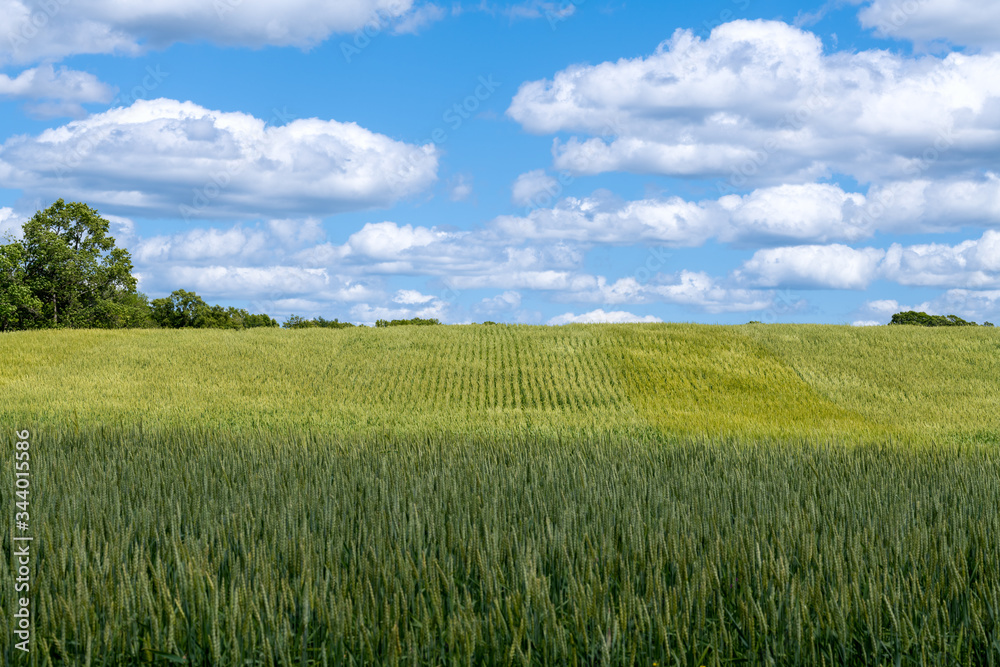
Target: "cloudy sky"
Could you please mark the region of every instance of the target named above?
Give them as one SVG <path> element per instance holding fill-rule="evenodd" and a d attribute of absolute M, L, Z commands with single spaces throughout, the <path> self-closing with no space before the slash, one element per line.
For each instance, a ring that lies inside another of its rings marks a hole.
<path fill-rule="evenodd" d="M 418 0 L 147 0 L 0 0 L 0 231 L 17 233 L 24 219 L 59 198 L 88 203 L 111 221 L 116 240 L 131 251 L 141 290 L 154 299 L 182 287 L 215 302 L 266 312 L 281 320 L 293 313 L 369 323 L 379 318 L 436 317 L 450 323 L 488 320 L 548 324 L 591 321 L 634 321 L 886 323 L 894 311 L 913 308 L 982 321 L 1000 316 L 1000 2 L 976 0 L 705 0 L 699 3 L 593 0 L 437 2 Z"/>

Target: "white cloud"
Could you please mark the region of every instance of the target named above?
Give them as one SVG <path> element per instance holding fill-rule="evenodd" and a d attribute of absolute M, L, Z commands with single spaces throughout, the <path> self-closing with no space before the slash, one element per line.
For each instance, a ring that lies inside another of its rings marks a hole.
<path fill-rule="evenodd" d="M 383 222 L 381 223 L 366 223 L 363 228 L 350 236 L 346 244 L 348 253 L 358 254 L 370 259 L 400 259 L 407 250 L 428 246 L 446 238 L 446 234 L 424 227 L 408 225 L 400 226 L 393 222 Z"/>
<path fill-rule="evenodd" d="M 512 202 L 519 206 L 528 206 L 533 204 L 538 196 L 544 193 L 551 198 L 558 192 L 558 183 L 556 179 L 546 173 L 544 169 L 538 169 L 518 175 L 512 187 Z"/>
<path fill-rule="evenodd" d="M 915 305 L 903 305 L 894 300 L 868 301 L 858 311 L 865 315 L 873 315 L 881 318 L 881 323 L 888 323 L 892 315 L 899 312 L 916 311 L 936 315 L 957 315 L 963 318 L 980 323 L 1000 318 L 1000 290 L 981 290 L 951 289 L 933 299 Z"/>
<path fill-rule="evenodd" d="M 219 297 L 246 298 L 265 293 L 297 294 L 304 295 L 327 291 L 331 284 L 331 278 L 324 269 L 309 269 L 293 266 L 248 267 L 225 265 L 210 266 L 178 266 L 170 268 L 165 272 L 174 285 L 185 289 L 211 294 Z"/>
<path fill-rule="evenodd" d="M 879 326 L 883 324 L 882 322 L 874 320 L 860 320 L 852 322 L 852 326 L 859 327 L 864 327 Z"/>
<path fill-rule="evenodd" d="M 904 285 L 979 288 L 1000 287 L 1000 232 L 989 230 L 979 240 L 969 240 L 955 246 L 943 244 L 925 244 L 905 247 L 894 243 L 888 250 L 881 270 L 885 278 Z"/>
<path fill-rule="evenodd" d="M 414 305 L 427 303 L 435 299 L 435 296 L 425 295 L 416 290 L 398 290 L 395 297 L 393 298 L 393 302 L 405 305 Z"/>
<path fill-rule="evenodd" d="M 508 290 L 494 297 L 482 299 L 478 307 L 478 311 L 490 313 L 506 311 L 516 309 L 520 307 L 522 299 L 521 294 L 516 291 Z"/>
<path fill-rule="evenodd" d="M 738 280 L 757 287 L 773 287 L 784 286 L 804 288 L 849 289 L 865 289 L 879 274 L 880 262 L 887 252 L 871 248 L 856 250 L 844 245 L 836 244 L 824 246 L 816 245 L 787 247 L 759 250 L 733 274 Z"/>
<path fill-rule="evenodd" d="M 773 304 L 774 295 L 770 292 L 730 287 L 704 272 L 683 270 L 673 275 L 659 274 L 647 282 L 641 283 L 634 278 L 621 278 L 609 283 L 605 277 L 580 274 L 565 276 L 563 283 L 551 288 L 558 291 L 555 296 L 560 301 L 600 303 L 605 304 L 642 304 L 665 303 L 683 306 L 710 313 L 735 312 L 745 312 L 766 309 Z"/>
<path fill-rule="evenodd" d="M 437 157 L 435 147 L 404 144 L 351 123 L 302 118 L 281 126 L 267 126 L 264 121 L 242 113 L 213 111 L 189 102 L 159 99 L 110 110 L 37 135 L 11 137 L 0 148 L 0 177 L 7 187 L 23 188 L 25 194 L 81 200 L 126 212 L 169 217 L 213 217 L 312 214 L 325 215 L 348 210 L 389 205 L 401 198 L 423 190 L 436 179 Z"/>
<path fill-rule="evenodd" d="M 523 2 L 511 4 L 504 10 L 505 14 L 513 20 L 520 19 L 531 19 L 546 18 L 552 21 L 563 20 L 575 14 L 576 6 L 570 2 L 555 2 L 547 0 L 526 0 Z"/>
<path fill-rule="evenodd" d="M 981 323 L 985 320 L 996 323 L 1000 315 L 1000 290 L 982 291 L 959 289 L 949 290 L 944 294 L 915 308 L 915 310 L 927 312 L 931 314 L 944 315 L 956 314 L 963 318 Z"/>
<path fill-rule="evenodd" d="M 956 169 L 992 168 L 1000 143 L 996 112 L 1000 99 L 1000 54 L 909 57 L 878 51 L 825 53 L 818 36 L 778 22 L 741 20 L 721 25 L 704 41 L 689 31 L 679 31 L 648 57 L 569 67 L 549 79 L 522 84 L 507 113 L 534 133 L 572 132 L 581 135 L 554 142 L 554 167 L 580 174 L 619 171 L 730 178 L 734 185 L 806 182 L 838 172 L 866 181 L 910 179 L 923 174 L 950 174 Z"/>
<path fill-rule="evenodd" d="M 144 238 L 136 245 L 133 255 L 135 261 L 143 263 L 215 261 L 223 259 L 245 258 L 255 256 L 263 257 L 269 254 L 273 246 L 271 236 L 259 230 L 246 230 L 238 226 L 223 230 L 212 228 L 192 230 L 184 233 L 168 236 L 157 236 Z"/>
<path fill-rule="evenodd" d="M 638 243 L 649 241 L 682 246 L 699 245 L 719 232 L 721 228 L 721 219 L 712 208 L 673 197 L 665 200 L 653 199 L 630 202 L 622 202 L 604 192 L 599 192 L 588 198 L 566 198 L 550 209 L 534 209 L 525 217 L 501 216 L 493 222 L 497 230 L 510 237 L 526 239 L 554 239 L 591 243 Z"/>
<path fill-rule="evenodd" d="M 641 317 L 625 311 L 618 311 L 606 312 L 602 309 L 598 309 L 578 316 L 571 312 L 554 317 L 547 322 L 548 325 L 556 326 L 577 323 L 658 323 L 664 321 L 654 316 L 645 316 Z"/>
<path fill-rule="evenodd" d="M 920 43 L 946 41 L 954 44 L 994 49 L 1000 46 L 1000 4 L 978 0 L 911 0 L 907 2 L 896 0 L 874 0 L 860 11 L 859 17 L 863 27 L 873 29 L 881 36 L 907 39 Z"/>
<path fill-rule="evenodd" d="M 445 18 L 447 12 L 442 8 L 433 4 L 429 4 L 416 8 L 405 16 L 394 26 L 393 31 L 396 34 L 415 34 L 419 32 L 429 25 Z"/>
<path fill-rule="evenodd" d="M 449 196 L 452 201 L 463 201 L 469 198 L 473 192 L 472 177 L 464 174 L 460 174 L 449 183 Z"/>
<path fill-rule="evenodd" d="M 0 239 L 9 234 L 16 237 L 20 237 L 23 224 L 26 219 L 16 214 L 10 207 L 0 207 Z"/>
<path fill-rule="evenodd" d="M 374 305 L 367 303 L 358 304 L 351 308 L 351 313 L 354 321 L 364 323 L 370 326 L 380 319 L 390 320 L 397 319 L 410 319 L 414 318 L 447 320 L 449 304 L 441 299 L 435 299 L 419 307 L 394 307 Z"/>
<path fill-rule="evenodd" d="M 0 97 L 27 100 L 45 100 L 29 104 L 28 111 L 36 116 L 47 117 L 67 116 L 81 117 L 87 114 L 80 103 L 109 102 L 114 94 L 113 89 L 89 73 L 60 67 L 58 71 L 50 64 L 44 64 L 37 67 L 25 70 L 15 77 L 0 73 Z"/>
<path fill-rule="evenodd" d="M 870 235 L 873 230 L 863 216 L 866 198 L 862 194 L 844 192 L 840 187 L 828 184 L 804 184 L 800 185 L 786 185 L 756 190 L 745 196 L 729 195 L 719 201 L 720 206 L 729 213 L 729 228 L 721 233 L 720 238 L 725 241 L 790 239 L 819 241 L 840 240 L 857 240 Z"/>
<path fill-rule="evenodd" d="M 943 244 L 925 244 L 906 246 L 892 244 L 888 250 L 869 248 L 855 249 L 841 244 L 796 246 L 759 250 L 733 274 L 740 283 L 760 287 L 789 287 L 831 289 L 864 289 L 875 280 L 882 279 L 905 285 L 954 288 L 973 288 L 978 289 L 1000 287 L 1000 232 L 988 229 L 981 238 L 966 241 L 954 246 Z M 881 302 L 889 309 L 898 307 L 898 302 Z"/>
<path fill-rule="evenodd" d="M 57 59 L 71 55 L 107 53 L 137 55 L 151 48 L 162 49 L 173 43 L 208 41 L 219 45 L 244 47 L 287 46 L 307 49 L 322 42 L 332 34 L 355 31 L 370 23 L 381 26 L 394 25 L 401 31 L 411 31 L 435 19 L 435 8 L 414 6 L 413 0 L 339 0 L 332 2 L 317 0 L 292 0 L 276 4 L 267 0 L 171 0 L 151 0 L 144 2 L 118 2 L 114 0 L 82 0 L 42 3 L 29 0 L 0 0 L 0 13 L 5 17 L 0 29 L 0 65 Z"/>

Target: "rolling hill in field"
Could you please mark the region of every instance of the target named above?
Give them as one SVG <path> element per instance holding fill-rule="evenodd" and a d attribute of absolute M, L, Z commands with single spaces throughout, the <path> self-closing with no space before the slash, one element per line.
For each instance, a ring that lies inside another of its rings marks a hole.
<path fill-rule="evenodd" d="M 337 434 L 412 434 L 435 433 L 501 435 L 528 431 L 541 434 L 652 432 L 683 435 L 798 436 L 926 439 L 952 437 L 998 437 L 1000 427 L 1000 332 L 992 329 L 861 328 L 801 325 L 708 326 L 643 324 L 552 327 L 485 325 L 333 330 L 167 331 L 42 331 L 0 335 L 0 387 L 6 398 L 0 413 L 4 419 L 85 425 L 143 424 L 146 428 L 190 424 L 229 431 L 261 429 L 305 429 Z"/>
<path fill-rule="evenodd" d="M 19 432 L 26 461 L 0 467 L 0 506 L 14 507 L 15 475 L 29 475 L 22 502 L 32 538 L 31 600 L 35 664 L 338 665 L 847 665 L 1000 664 L 1000 338 L 995 330 L 801 326 L 585 325 L 554 328 L 474 325 L 335 330 L 43 331 L 0 335 L 0 422 Z M 0 626 L 13 627 L 15 568 L 0 558 Z M 13 526 L 0 537 L 5 554 L 15 545 Z M 4 664 L 16 661 L 11 643 L 0 640 Z"/>

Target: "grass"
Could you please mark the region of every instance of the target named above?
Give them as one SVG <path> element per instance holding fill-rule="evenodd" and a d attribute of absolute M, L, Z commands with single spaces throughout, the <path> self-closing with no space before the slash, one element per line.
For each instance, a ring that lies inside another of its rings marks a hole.
<path fill-rule="evenodd" d="M 30 664 L 319 664 L 1000 665 L 1000 467 L 997 364 L 1000 337 L 991 331 L 785 326 L 622 325 L 561 327 L 429 327 L 371 330 L 210 332 L 37 332 L 0 336 L 0 420 L 12 428 L 32 428 L 32 492 L 34 643 Z M 0 625 L 11 628 L 13 574 L 7 558 L 0 566 Z M 2 467 L 0 503 L 12 507 L 13 470 Z M 0 656 L 15 657 L 6 632 L 0 635 Z"/>

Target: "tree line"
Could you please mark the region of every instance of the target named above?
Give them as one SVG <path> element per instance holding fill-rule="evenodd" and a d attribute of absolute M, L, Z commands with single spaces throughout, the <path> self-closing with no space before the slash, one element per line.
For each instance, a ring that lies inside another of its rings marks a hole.
<path fill-rule="evenodd" d="M 911 325 L 931 327 L 952 326 L 980 326 L 975 322 L 967 321 L 955 315 L 949 315 L 945 316 L 937 315 L 931 315 L 924 312 L 910 311 L 893 314 L 890 325 Z M 987 321 L 981 326 L 994 327 L 993 323 Z"/>
<path fill-rule="evenodd" d="M 167 297 L 150 300 L 138 290 L 130 254 L 126 249 L 117 247 L 115 240 L 109 233 L 109 221 L 99 215 L 97 211 L 83 203 L 67 203 L 60 199 L 47 209 L 38 212 L 22 226 L 22 239 L 7 237 L 0 247 L 0 331 L 64 328 L 207 328 L 238 329 L 278 326 L 276 321 L 265 314 L 252 314 L 244 309 L 208 304 L 195 293 L 179 289 Z"/>
<path fill-rule="evenodd" d="M 21 240 L 8 236 L 0 246 L 0 332 L 20 330 L 67 328 L 195 328 L 242 329 L 279 326 L 268 314 L 251 314 L 245 309 L 208 304 L 193 291 L 178 289 L 166 297 L 151 300 L 138 290 L 130 254 L 126 249 L 117 247 L 115 239 L 109 234 L 110 222 L 84 203 L 68 203 L 60 199 L 43 211 L 39 211 L 23 225 Z M 355 327 L 352 323 L 321 318 L 308 319 L 292 314 L 282 326 L 286 329 Z M 438 320 L 414 318 L 410 320 L 378 320 L 376 327 L 441 324 Z"/>

